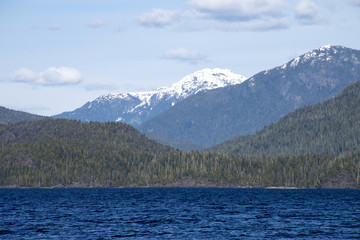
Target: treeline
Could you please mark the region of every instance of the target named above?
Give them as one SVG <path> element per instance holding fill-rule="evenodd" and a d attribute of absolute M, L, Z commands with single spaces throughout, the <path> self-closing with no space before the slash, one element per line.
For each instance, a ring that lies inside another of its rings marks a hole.
<path fill-rule="evenodd" d="M 360 81 L 347 87 L 342 93 L 335 97 L 322 103 L 311 106 L 307 106 L 290 113 L 278 122 L 270 125 L 259 131 L 253 135 L 240 137 L 232 139 L 210 149 L 210 151 L 231 154 L 253 156 L 270 156 L 318 154 L 326 154 L 337 155 L 345 151 L 351 151 L 360 144 Z"/>
<path fill-rule="evenodd" d="M 0 124 L 10 123 L 22 121 L 34 121 L 46 118 L 46 117 L 38 115 L 28 113 L 20 111 L 13 110 L 0 106 Z"/>
<path fill-rule="evenodd" d="M 44 120 L 35 122 L 26 122 L 7 125 L 0 130 L 0 186 L 27 187 L 79 186 L 118 187 L 151 186 L 203 186 L 205 182 L 206 186 L 251 187 L 266 187 L 275 186 L 298 187 L 348 187 L 359 188 L 360 150 L 355 151 L 335 157 L 331 155 L 315 155 L 272 157 L 255 157 L 229 156 L 216 153 L 202 153 L 198 152 L 186 153 L 166 147 L 148 139 L 133 128 L 125 124 L 115 123 L 84 123 L 68 120 Z"/>

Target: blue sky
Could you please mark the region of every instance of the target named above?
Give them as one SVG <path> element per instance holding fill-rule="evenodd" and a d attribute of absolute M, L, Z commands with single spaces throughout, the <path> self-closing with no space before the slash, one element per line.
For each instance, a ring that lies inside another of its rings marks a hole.
<path fill-rule="evenodd" d="M 103 94 L 117 92 L 121 93 L 151 90 L 177 82 L 184 76 L 205 68 L 227 68 L 236 73 L 249 77 L 260 71 L 278 66 L 301 54 L 324 45 L 332 44 L 360 49 L 360 0 L 171 0 L 0 0 L 0 105 L 10 108 L 45 115 L 51 115 L 75 109 Z"/>

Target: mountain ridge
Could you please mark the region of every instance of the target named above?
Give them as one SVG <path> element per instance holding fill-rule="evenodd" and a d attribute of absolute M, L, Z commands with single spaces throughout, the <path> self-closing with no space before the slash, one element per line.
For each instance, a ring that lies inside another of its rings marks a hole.
<path fill-rule="evenodd" d="M 222 88 L 200 93 L 189 97 L 179 103 L 172 108 L 141 124 L 138 129 L 143 132 L 191 142 L 207 147 L 215 145 L 237 136 L 251 134 L 271 123 L 277 121 L 288 113 L 302 106 L 314 104 L 330 98 L 342 91 L 348 85 L 360 79 L 360 51 L 340 46 L 328 45 L 313 50 L 289 61 L 285 64 L 256 74 L 242 84 Z"/>
<path fill-rule="evenodd" d="M 14 110 L 1 106 L 0 107 L 0 124 L 12 123 L 16 122 L 25 121 L 34 121 L 42 119 L 47 118 L 47 117 L 39 115 L 29 113 L 21 111 Z"/>
<path fill-rule="evenodd" d="M 65 112 L 52 117 L 61 118 L 75 119 L 83 121 L 97 121 L 104 122 L 108 121 L 123 122 L 136 126 L 146 120 L 151 118 L 173 106 L 177 103 L 186 98 L 199 92 L 241 83 L 245 81 L 246 78 L 227 69 L 222 69 L 217 68 L 213 69 L 204 69 L 186 76 L 179 81 L 167 87 L 162 87 L 152 91 L 142 92 L 116 93 L 103 95 L 75 110 L 70 112 Z"/>
<path fill-rule="evenodd" d="M 347 87 L 339 94 L 333 98 L 329 99 L 324 102 L 309 106 L 305 106 L 294 111 L 288 114 L 279 121 L 268 126 L 252 135 L 237 137 L 220 144 L 209 149 L 210 151 L 225 154 L 232 154 L 248 156 L 266 156 L 324 154 L 338 155 L 345 151 L 351 151 L 357 148 L 360 144 L 360 80 Z"/>

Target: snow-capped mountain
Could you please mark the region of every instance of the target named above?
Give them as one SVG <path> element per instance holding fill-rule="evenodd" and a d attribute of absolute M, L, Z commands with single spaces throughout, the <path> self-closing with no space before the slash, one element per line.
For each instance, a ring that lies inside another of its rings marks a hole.
<path fill-rule="evenodd" d="M 205 91 L 237 84 L 244 82 L 246 78 L 229 70 L 216 68 L 214 69 L 206 69 L 196 72 L 185 77 L 178 82 L 168 87 L 162 87 L 153 91 L 143 92 L 134 92 L 123 94 L 119 93 L 100 96 L 96 99 L 71 112 L 65 112 L 53 117 L 60 118 L 76 119 L 84 121 L 118 121 L 127 123 L 136 126 L 149 119 L 170 108 L 184 99 L 201 91 Z"/>
<path fill-rule="evenodd" d="M 166 137 L 166 139 L 175 139 L 207 147 L 220 143 L 228 139 L 241 135 L 251 134 L 261 129 L 265 126 L 277 121 L 286 114 L 302 106 L 318 103 L 333 97 L 339 93 L 348 85 L 356 81 L 360 81 L 360 50 L 352 49 L 340 46 L 325 46 L 313 50 L 294 59 L 282 65 L 259 73 L 251 77 L 242 84 L 217 89 L 201 94 L 197 94 L 187 98 L 172 108 L 157 116 L 141 124 L 138 129 L 148 135 Z M 161 142 L 161 139 L 152 138 Z M 167 145 L 173 145 L 167 141 Z"/>

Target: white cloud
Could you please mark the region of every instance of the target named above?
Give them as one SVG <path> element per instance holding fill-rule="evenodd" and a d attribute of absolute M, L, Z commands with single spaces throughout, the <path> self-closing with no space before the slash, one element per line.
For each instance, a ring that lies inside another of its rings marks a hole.
<path fill-rule="evenodd" d="M 176 60 L 187 62 L 193 64 L 197 64 L 197 63 L 206 59 L 206 56 L 202 54 L 196 52 L 192 52 L 183 48 L 178 48 L 180 49 L 173 49 L 166 52 L 163 56 L 165 59 Z"/>
<path fill-rule="evenodd" d="M 290 9 L 288 4 L 282 0 L 202 0 L 192 0 L 188 2 L 188 6 L 192 7 L 194 11 L 198 13 L 197 15 L 198 19 L 206 20 L 208 24 L 202 25 L 193 24 L 193 26 L 189 25 L 188 29 L 213 29 L 225 31 L 265 31 L 288 28 L 290 26 L 290 22 L 285 13 Z"/>
<path fill-rule="evenodd" d="M 246 21 L 251 19 L 260 18 L 267 16 L 277 17 L 278 16 L 283 16 L 284 10 L 287 6 L 284 1 L 280 0 L 219 0 L 192 0 L 188 2 L 188 5 L 203 13 L 208 15 L 208 17 L 216 18 L 221 20 L 236 21 Z"/>
<path fill-rule="evenodd" d="M 295 1 L 275 0 L 188 0 L 187 5 L 188 9 L 183 11 L 173 11 L 162 9 L 154 9 L 150 12 L 144 14 L 138 18 L 139 23 L 147 27 L 164 27 L 181 21 L 181 28 L 186 31 L 200 31 L 212 29 L 223 31 L 267 31 L 290 28 L 293 23 L 294 18 L 301 24 L 305 25 L 318 24 L 324 20 L 320 18 L 318 8 L 313 0 L 299 0 Z M 348 0 L 354 4 L 359 3 L 360 0 Z"/>
<path fill-rule="evenodd" d="M 296 4 L 295 11 L 296 15 L 295 16 L 298 21 L 302 24 L 315 24 L 319 22 L 318 9 L 315 3 L 309 0 L 300 0 L 297 5 Z"/>
<path fill-rule="evenodd" d="M 48 30 L 55 31 L 60 30 L 61 26 L 62 25 L 56 24 L 51 24 L 53 25 L 48 25 L 47 28 Z"/>
<path fill-rule="evenodd" d="M 80 83 L 82 79 L 82 75 L 77 69 L 65 67 L 61 67 L 57 68 L 51 67 L 41 72 L 36 72 L 26 68 L 22 68 L 16 71 L 10 75 L 10 79 L 14 82 L 26 83 L 34 85 L 50 86 L 57 85 L 69 85 L 76 84 Z"/>
<path fill-rule="evenodd" d="M 178 12 L 169 10 L 161 9 L 153 9 L 151 12 L 143 14 L 138 18 L 138 22 L 142 25 L 146 27 L 164 27 L 171 24 L 175 21 L 179 19 L 179 15 Z"/>
<path fill-rule="evenodd" d="M 266 31 L 279 30 L 289 28 L 289 22 L 288 18 L 272 18 L 270 17 L 265 19 L 255 19 L 250 21 L 244 22 L 231 22 L 215 21 L 197 24 L 190 24 L 183 26 L 188 31 L 202 31 L 212 29 L 222 31 L 257 31 L 262 32 Z"/>
<path fill-rule="evenodd" d="M 16 82 L 32 83 L 37 81 L 39 78 L 40 77 L 39 74 L 29 69 L 24 68 L 20 68 L 22 69 L 19 69 L 13 73 L 11 75 L 11 79 Z"/>
<path fill-rule="evenodd" d="M 87 26 L 91 28 L 99 28 L 105 25 L 105 22 L 102 20 L 98 20 L 100 19 L 96 20 L 95 20 L 89 23 Z"/>

